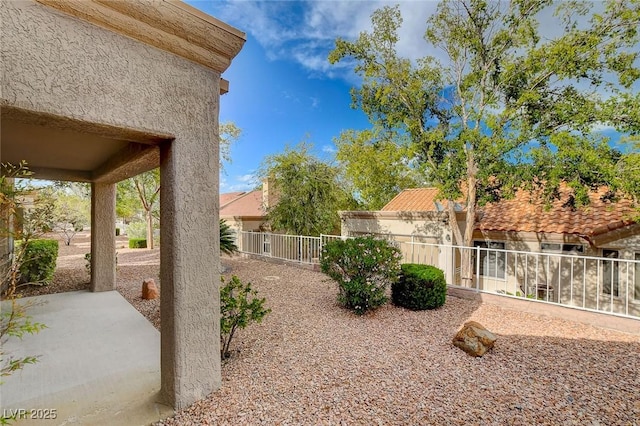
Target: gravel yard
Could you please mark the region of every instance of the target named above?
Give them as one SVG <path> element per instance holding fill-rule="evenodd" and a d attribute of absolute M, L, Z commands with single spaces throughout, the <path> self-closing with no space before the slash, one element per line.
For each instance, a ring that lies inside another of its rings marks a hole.
<path fill-rule="evenodd" d="M 233 356 L 223 364 L 222 389 L 158 425 L 319 424 L 431 424 L 444 425 L 493 424 L 640 425 L 640 335 L 622 333 L 550 317 L 509 310 L 499 306 L 450 297 L 442 308 L 434 311 L 413 312 L 389 305 L 363 317 L 358 317 L 339 307 L 335 301 L 336 288 L 319 272 L 237 257 L 223 259 L 227 276 L 234 274 L 253 283 L 272 311 L 260 325 L 253 325 L 239 333 L 232 343 Z M 141 281 L 147 277 L 158 278 L 159 251 L 122 249 L 118 248 L 118 290 L 158 328 L 159 324 L 159 301 L 143 301 L 140 296 Z M 58 271 L 53 285 L 37 289 L 38 293 L 87 288 L 88 276 L 84 268 L 85 239 L 77 238 L 75 248 L 61 246 Z M 499 336 L 494 349 L 482 358 L 472 358 L 450 344 L 454 333 L 468 320 L 478 321 Z"/>

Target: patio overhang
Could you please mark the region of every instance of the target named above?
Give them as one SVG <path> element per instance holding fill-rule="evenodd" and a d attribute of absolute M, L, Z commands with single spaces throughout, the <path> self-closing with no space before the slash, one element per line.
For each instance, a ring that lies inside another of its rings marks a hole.
<path fill-rule="evenodd" d="M 219 320 L 219 238 L 218 234 L 219 96 L 228 90 L 228 83 L 220 77 L 244 44 L 245 34 L 177 0 L 134 2 L 99 0 L 70 1 L 46 0 L 27 0 L 3 3 L 0 14 L 3 29 L 0 33 L 0 77 L 0 162 L 26 162 L 36 178 L 90 182 L 92 190 L 91 251 L 92 291 L 115 290 L 115 182 L 161 166 L 161 304 L 162 318 L 161 351 L 162 399 L 177 409 L 185 407 L 220 387 Z"/>
<path fill-rule="evenodd" d="M 34 178 L 84 182 L 114 183 L 160 166 L 159 144 L 174 139 L 174 134 L 114 126 L 104 123 L 86 122 L 51 111 L 35 111 L 26 105 L 15 105 L 3 98 L 1 103 L 0 140 L 0 155 L 3 162 L 16 163 L 26 159 Z M 247 40 L 244 33 L 180 1 L 172 0 L 161 0 L 150 3 L 101 0 L 67 1 L 50 0 L 36 0 L 37 2 L 67 14 L 176 55 L 220 73 L 224 72 Z M 219 94 L 229 92 L 229 82 L 221 78 L 219 82 Z"/>

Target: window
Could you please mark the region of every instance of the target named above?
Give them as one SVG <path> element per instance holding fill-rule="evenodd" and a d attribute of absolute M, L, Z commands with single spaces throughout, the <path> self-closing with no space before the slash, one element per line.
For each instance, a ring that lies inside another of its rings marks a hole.
<path fill-rule="evenodd" d="M 634 270 L 635 274 L 634 289 L 634 299 L 636 300 L 640 300 L 640 253 L 635 253 L 635 259 L 639 263 L 635 263 Z"/>
<path fill-rule="evenodd" d="M 584 246 L 579 244 L 571 244 L 549 243 L 541 243 L 541 250 L 544 252 L 553 252 L 560 253 L 560 252 L 568 254 L 584 254 Z"/>
<path fill-rule="evenodd" d="M 619 294 L 619 276 L 618 272 L 619 266 L 618 262 L 614 260 L 602 260 L 602 290 L 603 294 L 612 295 L 618 298 Z M 613 250 L 603 249 L 603 258 L 616 259 L 619 257 L 619 251 Z"/>
<path fill-rule="evenodd" d="M 494 250 L 491 249 L 505 250 L 505 243 L 501 242 L 496 242 L 474 241 L 474 247 L 478 247 L 482 249 L 479 252 L 480 263 L 479 266 L 479 274 L 484 277 L 504 279 L 505 277 L 505 252 Z M 474 267 L 477 271 L 477 265 L 474 258 Z"/>

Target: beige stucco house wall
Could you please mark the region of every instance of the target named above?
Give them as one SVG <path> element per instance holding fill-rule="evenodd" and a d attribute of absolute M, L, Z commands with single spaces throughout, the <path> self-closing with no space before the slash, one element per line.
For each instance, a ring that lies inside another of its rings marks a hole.
<path fill-rule="evenodd" d="M 2 145 L 0 153 L 2 162 L 27 161 L 36 178 L 90 182 L 92 187 L 92 289 L 99 292 L 115 290 L 115 182 L 161 166 L 161 305 L 162 319 L 161 342 L 162 392 L 167 402 L 180 409 L 220 387 L 219 321 L 218 160 L 218 131 L 219 97 L 229 87 L 220 77 L 246 40 L 243 33 L 181 2 L 170 0 L 143 2 L 101 2 L 90 0 L 71 2 L 21 0 L 1 2 L 0 17 Z"/>

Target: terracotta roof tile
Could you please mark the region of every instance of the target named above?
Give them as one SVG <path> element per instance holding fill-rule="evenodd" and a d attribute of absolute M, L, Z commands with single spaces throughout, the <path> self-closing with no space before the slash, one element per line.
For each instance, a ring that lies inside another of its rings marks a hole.
<path fill-rule="evenodd" d="M 523 191 L 518 191 L 513 199 L 489 204 L 482 209 L 482 216 L 476 229 L 487 231 L 507 231 L 560 233 L 593 236 L 608 232 L 634 223 L 630 216 L 633 211 L 632 201 L 628 199 L 622 199 L 615 203 L 601 198 L 607 193 L 607 188 L 603 187 L 589 194 L 590 204 L 584 208 L 573 209 L 564 205 L 570 196 L 570 189 L 563 185 L 560 190 L 561 198 L 552 203 L 550 209 L 545 209 L 544 203 L 540 200 L 533 200 L 530 193 Z"/>
<path fill-rule="evenodd" d="M 231 216 L 242 217 L 260 217 L 265 215 L 263 208 L 262 190 L 256 190 L 256 191 L 236 193 L 232 193 L 220 194 L 220 217 L 227 217 Z"/>
<path fill-rule="evenodd" d="M 413 189 L 405 189 L 397 195 L 380 210 L 385 211 L 440 211 L 439 204 L 436 204 L 436 197 L 438 193 L 438 189 L 434 188 L 417 188 Z"/>
<path fill-rule="evenodd" d="M 561 198 L 553 203 L 548 211 L 544 207 L 544 203 L 525 191 L 518 191 L 513 199 L 488 204 L 480 209 L 481 217 L 476 229 L 486 231 L 539 232 L 593 236 L 608 232 L 634 223 L 630 216 L 633 211 L 632 200 L 622 199 L 615 203 L 601 199 L 608 190 L 604 187 L 590 194 L 590 205 L 584 208 L 573 209 L 563 205 L 568 199 L 570 192 L 569 187 L 561 186 Z M 437 192 L 436 188 L 405 189 L 384 207 L 382 211 L 439 211 L 435 199 Z"/>

